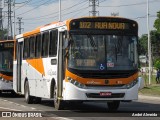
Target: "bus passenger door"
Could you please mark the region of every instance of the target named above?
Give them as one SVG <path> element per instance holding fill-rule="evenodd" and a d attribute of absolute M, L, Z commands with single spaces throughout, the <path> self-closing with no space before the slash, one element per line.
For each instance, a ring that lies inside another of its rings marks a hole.
<path fill-rule="evenodd" d="M 17 92 L 21 92 L 21 77 L 22 71 L 21 73 L 22 61 L 22 55 L 23 51 L 22 53 L 23 49 L 23 42 L 17 42 L 17 72 L 16 70 L 17 74 Z M 19 40 L 18 39 L 18 41 L 19 41 Z"/>
<path fill-rule="evenodd" d="M 63 40 L 64 42 L 63 38 L 64 40 L 63 35 L 66 33 L 62 32 L 59 32 L 59 44 L 58 59 L 58 74 L 57 78 L 58 76 L 57 81 L 57 89 L 58 87 L 57 91 L 58 95 L 58 98 L 62 98 L 63 86 L 64 75 L 65 71 L 64 67 L 65 63 L 64 53 Z"/>

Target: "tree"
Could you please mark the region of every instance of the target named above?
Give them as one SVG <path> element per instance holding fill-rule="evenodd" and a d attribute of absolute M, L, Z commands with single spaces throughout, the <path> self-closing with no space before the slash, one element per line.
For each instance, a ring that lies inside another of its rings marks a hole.
<path fill-rule="evenodd" d="M 148 48 L 148 38 L 147 34 L 143 34 L 139 39 L 139 45 L 138 49 L 139 55 L 145 55 L 149 52 L 147 50 Z"/>
<path fill-rule="evenodd" d="M 157 13 L 157 18 L 154 23 L 154 27 L 157 29 L 155 30 L 150 31 L 151 40 L 152 56 L 153 63 L 156 68 L 160 68 L 160 11 L 158 12 Z M 140 43 L 139 48 L 139 54 L 142 55 L 147 55 L 148 53 L 148 38 L 147 34 L 143 34 L 140 38 L 139 41 L 139 45 Z"/>
<path fill-rule="evenodd" d="M 154 23 L 154 27 L 156 28 L 158 33 L 160 33 L 160 11 L 158 12 L 157 13 L 157 18 Z"/>
<path fill-rule="evenodd" d="M 6 38 L 7 34 L 7 30 L 5 28 L 4 30 L 0 30 L 0 40 L 5 40 L 7 37 Z"/>
<path fill-rule="evenodd" d="M 154 65 L 155 67 L 160 69 L 160 49 L 159 51 L 160 47 L 160 11 L 158 12 L 157 13 L 157 18 L 154 23 L 154 27 L 156 28 L 156 32 L 155 30 L 153 34 L 153 31 L 151 35 L 152 42 L 153 46 L 152 44 L 153 48 L 154 61 Z"/>
<path fill-rule="evenodd" d="M 154 65 L 155 68 L 160 69 L 160 60 L 157 60 Z"/>
<path fill-rule="evenodd" d="M 151 37 L 151 43 L 152 51 L 152 55 L 153 63 L 157 63 L 155 62 L 160 59 L 160 49 L 159 51 L 160 47 L 160 38 L 159 40 L 160 32 L 159 34 L 156 30 L 152 30 L 150 33 Z"/>

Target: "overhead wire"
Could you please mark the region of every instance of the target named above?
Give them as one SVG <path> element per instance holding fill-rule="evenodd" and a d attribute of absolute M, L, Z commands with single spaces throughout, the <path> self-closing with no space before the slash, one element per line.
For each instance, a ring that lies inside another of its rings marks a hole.
<path fill-rule="evenodd" d="M 37 3 L 40 3 L 45 0 L 37 0 L 39 1 L 34 1 L 34 2 L 27 4 L 33 6 L 36 4 L 37 6 Z"/>
<path fill-rule="evenodd" d="M 25 3 L 21 6 L 15 9 L 16 10 L 17 10 L 25 6 L 30 2 L 33 0 L 27 0 L 26 2 L 22 2 Z M 21 4 L 21 3 L 17 3 L 20 4 Z"/>
<path fill-rule="evenodd" d="M 101 3 L 106 1 L 107 0 L 103 0 L 98 3 Z M 71 18 L 75 17 L 77 14 L 74 14 Z M 84 16 L 89 13 L 86 13 L 80 16 Z M 89 8 L 88 6 L 87 10 Z M 87 0 L 87 2 L 88 2 L 88 1 Z"/>
<path fill-rule="evenodd" d="M 33 19 L 36 20 L 40 20 L 44 19 L 55 18 L 59 16 L 57 15 L 51 17 L 47 17 L 48 16 L 50 16 L 54 14 L 58 14 L 58 11 L 50 14 L 48 14 L 43 16 L 37 17 L 26 19 L 23 20 L 29 20 Z M 146 2 L 138 2 L 140 3 L 128 4 L 116 6 L 98 6 L 101 7 L 121 7 L 132 6 L 146 4 Z M 85 9 L 85 10 L 89 8 L 90 7 L 84 7 L 84 8 L 77 10 L 66 13 L 61 14 L 64 15 L 64 16 L 72 13 L 80 11 Z M 78 5 L 83 3 L 84 2 L 86 1 L 82 1 L 70 7 L 64 9 L 61 11 L 65 11 L 74 7 Z M 146 18 L 146 14 L 145 16 L 142 16 L 134 18 L 132 19 L 139 19 Z M 160 2 L 160 1 L 156 0 L 151 0 L 153 1 L 149 1 L 153 3 L 154 2 Z M 154 14 L 153 16 L 149 16 L 152 17 L 156 17 Z M 104 1 L 100 1 L 103 2 L 107 0 L 102 0 Z M 47 18 L 45 18 L 46 16 Z"/>
<path fill-rule="evenodd" d="M 54 17 L 49 17 L 45 18 L 44 17 L 52 15 L 52 14 L 56 14 L 57 13 L 58 15 L 58 11 L 56 12 L 55 12 L 51 14 L 46 15 L 44 16 L 43 17 L 44 18 L 38 17 L 37 19 L 37 17 L 36 16 L 36 20 L 39 20 L 53 18 L 55 18 L 59 15 L 52 16 Z M 85 9 L 89 8 L 89 5 L 88 7 L 80 8 L 82 9 L 72 11 L 67 13 L 63 13 L 62 15 L 65 15 L 63 16 L 73 13 L 78 12 L 82 10 L 87 10 Z M 89 1 L 84 0 L 86 1 L 81 1 L 81 2 L 74 5 L 68 8 L 63 9 L 62 11 L 64 11 L 70 8 L 72 8 L 78 5 Z M 32 18 L 28 19 L 22 19 L 25 20 L 29 20 Z M 104 0 L 99 3 L 106 1 L 107 0 Z M 42 18 L 41 19 L 38 19 L 39 18 Z M 35 19 L 34 18 L 34 20 L 35 20 Z"/>
<path fill-rule="evenodd" d="M 147 17 L 147 15 L 143 15 L 145 16 L 142 16 L 134 18 L 133 19 L 137 20 L 138 19 L 139 20 Z M 158 16 L 155 15 L 150 15 L 149 18 L 156 17 Z"/>
<path fill-rule="evenodd" d="M 65 13 L 61 14 L 64 15 L 64 16 L 72 13 L 80 11 L 89 7 L 84 7 L 84 8 L 70 12 L 63 14 Z M 58 17 L 58 15 L 56 15 L 54 16 L 45 18 L 35 19 L 38 20 L 47 19 L 54 18 Z"/>
<path fill-rule="evenodd" d="M 58 11 L 45 15 L 37 17 L 30 18 L 26 19 L 22 19 L 25 20 L 38 19 L 42 18 L 43 20 L 44 18 L 45 17 L 50 18 L 47 16 L 55 15 L 53 14 L 58 14 Z M 79 5 L 86 2 L 86 0 L 79 2 L 76 4 L 71 6 L 64 9 L 61 10 L 64 11 L 65 11 Z"/>
<path fill-rule="evenodd" d="M 21 16 L 19 15 L 25 14 L 33 10 L 34 10 L 39 7 L 46 4 L 47 3 L 51 1 L 52 0 L 48 0 L 43 3 L 29 10 L 24 12 L 17 15 L 15 16 Z"/>
<path fill-rule="evenodd" d="M 137 3 L 131 4 L 126 4 L 114 6 L 98 6 L 101 7 L 125 7 L 134 6 L 146 4 L 146 2 L 141 2 Z M 159 0 L 153 0 L 149 2 L 155 3 L 153 2 L 160 2 Z"/>

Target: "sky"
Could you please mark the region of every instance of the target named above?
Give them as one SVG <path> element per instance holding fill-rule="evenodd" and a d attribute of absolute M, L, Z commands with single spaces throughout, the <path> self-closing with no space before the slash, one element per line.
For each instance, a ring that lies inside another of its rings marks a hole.
<path fill-rule="evenodd" d="M 43 25 L 59 20 L 59 13 L 58 15 L 59 7 L 59 1 L 57 0 L 15 0 L 16 5 L 15 6 L 15 13 L 16 19 L 15 23 L 18 22 L 18 17 L 22 18 L 22 23 L 23 21 L 22 28 L 24 28 L 25 29 L 21 32 L 26 32 Z M 147 34 L 147 17 L 146 19 L 147 13 L 147 0 L 99 0 L 99 4 L 96 8 L 97 11 L 99 11 L 99 16 L 110 16 L 112 12 L 113 13 L 117 13 L 120 15 L 119 16 L 132 19 L 138 22 L 139 26 L 139 37 L 143 34 Z M 88 12 L 92 10 L 92 8 L 89 4 L 89 0 L 61 0 L 62 17 L 62 21 L 70 18 L 74 18 L 91 15 L 92 14 Z M 153 25 L 156 18 L 157 12 L 160 11 L 160 0 L 149 0 L 149 16 L 150 14 L 149 21 L 149 28 L 150 30 L 154 30 L 154 29 Z M 4 17 L 4 23 L 6 23 L 8 17 Z M 7 10 L 7 6 L 3 6 L 3 10 Z M 16 29 L 15 33 L 18 34 L 19 31 Z M 18 24 L 16 24 L 15 28 L 18 28 Z M 4 25 L 5 28 L 8 25 Z M 13 20 L 12 20 L 14 23 L 14 18 Z M 13 29 L 14 31 L 14 27 L 13 25 Z"/>

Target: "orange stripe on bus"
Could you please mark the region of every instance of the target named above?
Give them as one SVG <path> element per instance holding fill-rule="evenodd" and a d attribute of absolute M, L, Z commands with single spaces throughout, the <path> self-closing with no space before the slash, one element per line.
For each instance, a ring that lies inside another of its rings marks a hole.
<path fill-rule="evenodd" d="M 84 84 L 88 85 L 86 84 L 98 85 L 117 85 L 128 84 L 132 81 L 138 78 L 138 73 L 136 73 L 133 75 L 127 78 L 123 78 L 111 79 L 101 79 L 87 78 L 83 78 L 76 75 L 67 70 L 66 71 L 66 76 L 65 81 L 68 82 L 69 82 L 67 79 L 67 77 L 70 77 L 75 80 L 83 84 Z M 105 82 L 105 80 L 109 80 L 109 83 L 107 84 Z"/>
<path fill-rule="evenodd" d="M 66 21 L 67 30 L 70 30 L 70 23 L 72 19 L 70 19 Z"/>
<path fill-rule="evenodd" d="M 28 32 L 24 33 L 23 36 L 24 37 L 30 36 L 36 34 L 40 33 L 40 29 L 35 29 L 35 30 Z"/>
<path fill-rule="evenodd" d="M 13 80 L 13 76 L 8 76 L 0 73 L 0 77 L 4 78 L 5 80 L 12 81 Z"/>
<path fill-rule="evenodd" d="M 45 73 L 43 63 L 42 58 L 38 58 L 40 59 L 30 59 L 26 60 L 27 62 L 39 72 L 44 75 L 45 75 Z"/>

